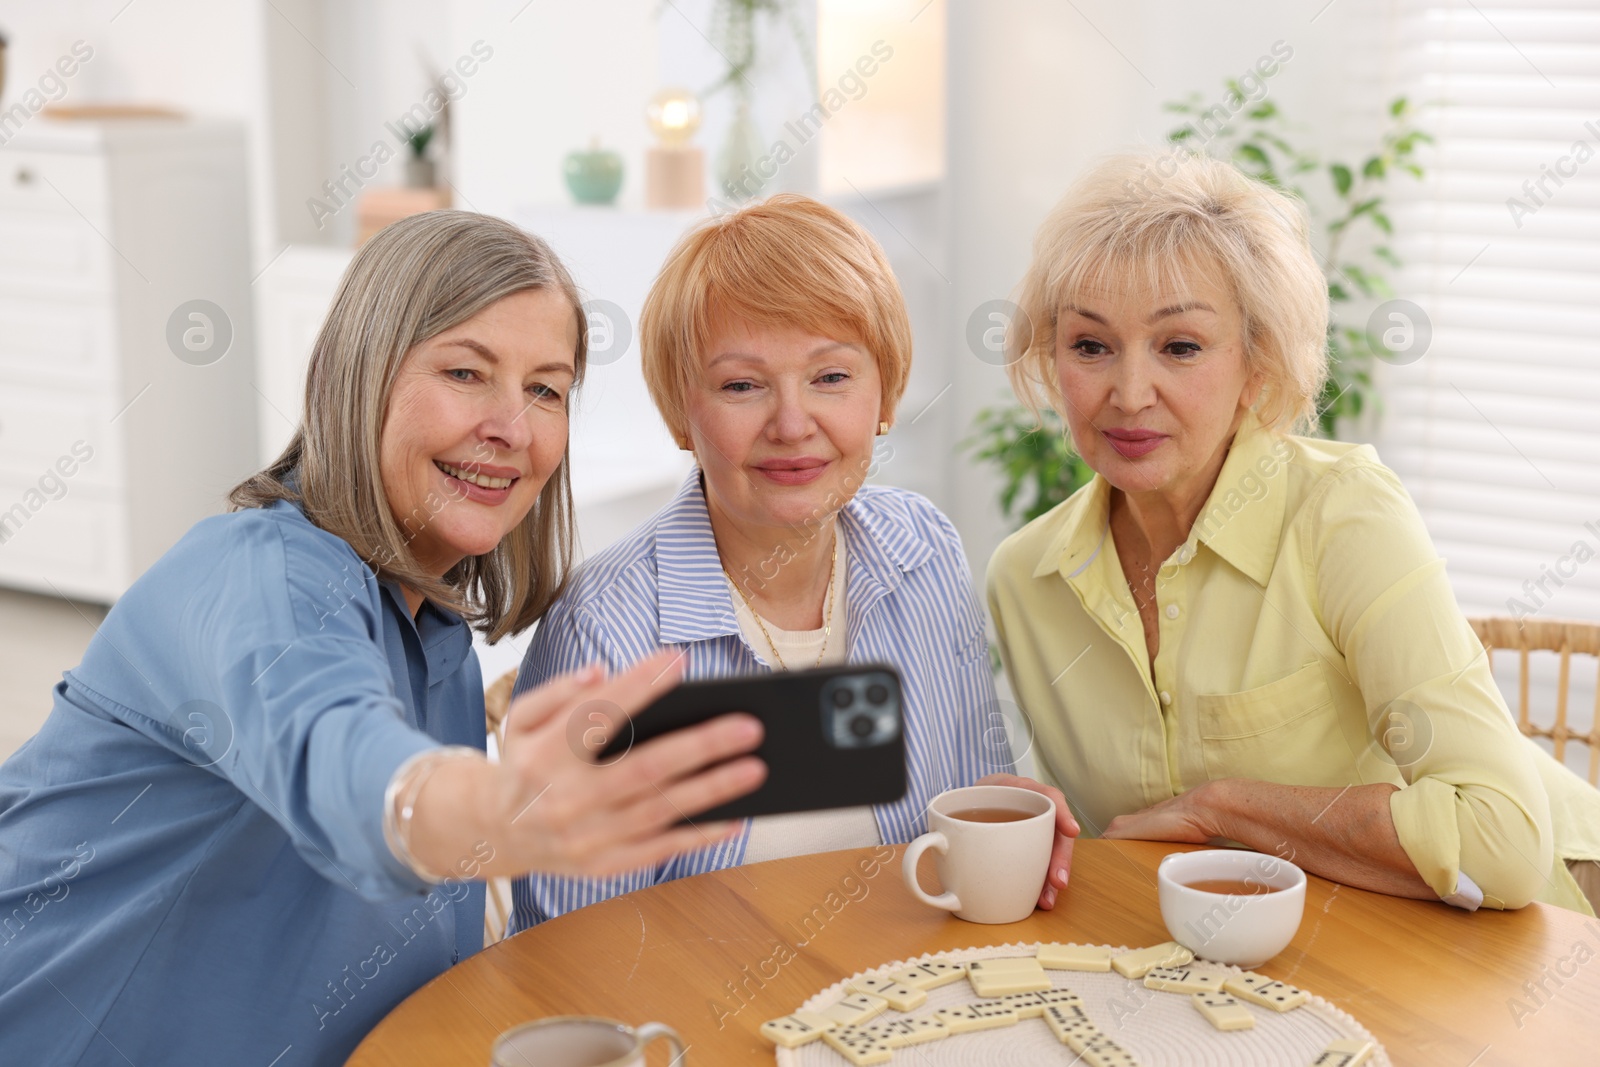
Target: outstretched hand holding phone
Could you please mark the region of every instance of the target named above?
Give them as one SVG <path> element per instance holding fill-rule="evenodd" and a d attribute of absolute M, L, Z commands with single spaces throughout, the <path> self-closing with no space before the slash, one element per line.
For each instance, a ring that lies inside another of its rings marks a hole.
<path fill-rule="evenodd" d="M 410 831 L 410 851 L 427 870 L 453 871 L 464 857 L 478 856 L 474 877 L 518 876 L 530 871 L 596 877 L 655 864 L 676 853 L 704 847 L 736 832 L 737 821 L 679 822 L 751 792 L 767 778 L 763 762 L 749 755 L 763 739 L 762 723 L 750 714 L 729 714 L 632 746 L 623 758 L 598 764 L 587 745 L 572 743 L 571 725 L 589 704 L 608 709 L 614 718 L 634 715 L 677 685 L 682 677 L 681 654 L 663 650 L 608 678 L 598 665 L 557 677 L 515 700 L 508 711 L 504 748 L 498 765 L 483 759 L 450 760 L 435 768 L 416 795 Z"/>

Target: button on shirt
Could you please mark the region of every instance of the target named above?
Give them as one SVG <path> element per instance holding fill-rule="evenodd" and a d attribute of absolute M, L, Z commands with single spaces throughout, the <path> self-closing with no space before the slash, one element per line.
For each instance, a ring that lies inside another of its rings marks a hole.
<path fill-rule="evenodd" d="M 1482 889 L 1487 906 L 1517 906 L 1533 899 L 1589 910 L 1561 860 L 1600 854 L 1600 794 L 1519 735 L 1412 500 L 1370 447 L 1276 435 L 1249 418 L 1240 429 L 1189 538 L 1159 569 L 1155 585 L 1160 646 L 1152 664 L 1139 615 L 1108 530 L 1110 485 L 1100 477 L 1002 543 L 988 569 L 989 602 L 1013 688 L 1036 730 L 1035 750 L 1046 778 L 1063 789 L 1086 832 L 1215 778 L 1233 777 L 1333 788 L 1379 782 L 1399 784 L 1389 804 L 1400 842 L 1422 877 L 1442 898 L 1454 895 L 1463 872 Z M 1553 825 L 1551 795 L 1568 817 Z"/>
<path fill-rule="evenodd" d="M 110 612 L 79 664 L 55 689 L 54 707 L 41 730 L 0 768 L 0 1062 L 23 1064 L 340 1064 L 381 1017 L 421 985 L 482 945 L 483 891 L 478 883 L 425 884 L 391 856 L 381 833 L 382 799 L 389 777 L 408 756 L 443 743 L 485 746 L 483 689 L 468 628 L 458 616 L 427 604 L 413 621 L 396 586 L 379 584 L 346 542 L 314 526 L 290 503 L 204 519 L 133 585 Z"/>
<path fill-rule="evenodd" d="M 901 801 L 872 808 L 882 842 L 906 842 L 925 830 L 925 806 L 937 793 L 1013 767 L 994 688 L 985 626 L 958 535 L 949 520 L 921 496 L 891 487 L 863 486 L 837 515 L 847 558 L 845 622 L 849 662 L 889 662 L 899 670 L 903 683 L 908 793 Z M 517 692 L 594 661 L 616 671 L 665 646 L 683 647 L 686 680 L 766 672 L 768 648 L 753 649 L 741 632 L 711 529 L 699 472 L 695 469 L 666 508 L 629 536 L 587 561 L 537 629 L 517 679 Z M 514 882 L 513 931 L 588 904 L 669 880 L 744 863 L 750 821 L 736 837 L 651 867 L 600 880 L 537 875 Z"/>

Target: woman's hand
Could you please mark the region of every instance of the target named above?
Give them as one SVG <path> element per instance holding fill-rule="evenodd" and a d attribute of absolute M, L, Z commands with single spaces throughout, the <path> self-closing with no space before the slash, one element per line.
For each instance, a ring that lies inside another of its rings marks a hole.
<path fill-rule="evenodd" d="M 1060 890 L 1066 889 L 1069 879 L 1074 841 L 1081 829 L 1070 811 L 1063 794 L 1059 789 L 1028 778 L 1007 774 L 992 774 L 981 779 L 975 784 L 1009 786 L 1038 792 L 1051 800 L 1055 806 L 1057 833 L 1044 886 L 1037 905 L 1041 910 L 1052 910 Z"/>
<path fill-rule="evenodd" d="M 1438 894 L 1422 879 L 1399 840 L 1389 805 L 1397 786 L 1389 783 L 1335 787 L 1294 786 L 1239 778 L 1216 779 L 1137 812 L 1112 819 L 1103 837 L 1203 844 L 1220 839 L 1295 862 L 1310 873 L 1356 887 L 1387 894 L 1425 900 L 1437 899 Z"/>
<path fill-rule="evenodd" d="M 442 765 L 422 787 L 413 824 L 412 852 L 430 869 L 449 869 L 474 847 L 462 830 L 476 826 L 495 854 L 475 877 L 518 876 L 531 870 L 595 878 L 652 865 L 672 855 L 716 843 L 738 830 L 738 821 L 675 825 L 701 812 L 748 793 L 766 778 L 766 766 L 754 757 L 735 758 L 754 749 L 762 739 L 761 722 L 750 715 L 729 715 L 640 744 L 601 764 L 594 759 L 614 732 L 627 729 L 625 720 L 680 682 L 682 654 L 662 651 L 607 679 L 598 665 L 558 677 L 515 700 L 508 713 L 501 762 L 468 782 L 470 766 Z"/>
<path fill-rule="evenodd" d="M 1227 835 L 1220 830 L 1218 815 L 1209 802 L 1220 782 L 1213 781 L 1204 783 L 1179 795 L 1133 813 L 1113 818 L 1101 836 L 1110 839 L 1133 839 L 1202 844 Z"/>

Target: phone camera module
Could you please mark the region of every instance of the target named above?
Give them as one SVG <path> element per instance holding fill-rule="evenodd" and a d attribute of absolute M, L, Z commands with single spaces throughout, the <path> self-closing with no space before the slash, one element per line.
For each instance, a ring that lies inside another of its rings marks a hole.
<path fill-rule="evenodd" d="M 822 701 L 824 735 L 834 748 L 868 748 L 890 743 L 898 737 L 900 729 L 900 711 L 892 687 L 882 680 L 882 675 L 838 679 L 823 690 Z"/>

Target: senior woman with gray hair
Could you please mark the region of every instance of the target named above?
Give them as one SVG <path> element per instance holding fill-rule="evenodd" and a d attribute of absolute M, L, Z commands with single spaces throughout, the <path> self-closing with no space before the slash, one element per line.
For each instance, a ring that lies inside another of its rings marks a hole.
<path fill-rule="evenodd" d="M 592 668 L 554 678 L 510 707 L 501 762 L 486 760 L 484 693 L 469 626 L 495 640 L 538 619 L 564 584 L 573 532 L 567 475 L 568 409 L 586 360 L 584 318 L 571 277 L 543 242 L 498 219 L 465 212 L 433 212 L 394 223 L 367 242 L 346 272 L 310 358 L 303 424 L 284 454 L 233 490 L 233 512 L 201 521 L 129 588 L 61 684 L 45 726 L 0 768 L 0 1037 L 5 1063 L 343 1063 L 363 1035 L 397 1003 L 482 945 L 485 878 L 538 870 L 599 875 L 654 861 L 735 829 L 728 824 L 673 829 L 678 819 L 753 789 L 765 771 L 754 757 L 707 769 L 760 743 L 760 723 L 733 715 L 658 742 L 624 768 L 596 767 L 565 744 L 567 716 L 596 698 L 633 712 L 677 682 L 679 670 L 662 656 L 610 679 Z"/>
<path fill-rule="evenodd" d="M 1600 859 L 1600 795 L 1518 734 L 1411 498 L 1372 448 L 1291 435 L 1310 421 L 1326 372 L 1327 293 L 1298 203 L 1221 162 L 1193 157 L 1151 191 L 1139 186 L 1151 160 L 1128 155 L 1104 162 L 1076 184 L 1042 226 L 1023 285 L 1009 373 L 1024 402 L 1054 406 L 1096 478 L 1004 542 L 992 558 L 987 584 L 1003 660 L 1036 733 L 1042 777 L 1062 787 L 1086 834 L 1182 842 L 1235 841 L 1353 887 L 1467 907 L 1517 908 L 1535 899 L 1590 911 L 1565 862 Z"/>

